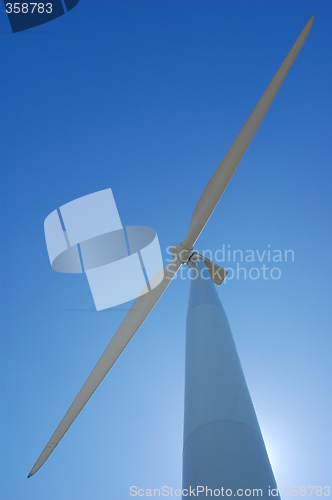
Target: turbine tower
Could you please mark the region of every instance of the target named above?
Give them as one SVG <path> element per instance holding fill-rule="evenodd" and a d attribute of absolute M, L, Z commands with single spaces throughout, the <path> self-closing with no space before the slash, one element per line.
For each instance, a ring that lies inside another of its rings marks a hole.
<path fill-rule="evenodd" d="M 277 487 L 258 422 L 226 315 L 204 261 L 199 259 L 190 264 L 194 271 L 191 286 L 187 319 L 185 366 L 185 393 L 183 455 L 183 492 L 186 497 L 192 490 L 201 498 L 215 496 L 243 496 L 248 495 L 268 499 Z"/>
<path fill-rule="evenodd" d="M 212 440 L 210 433 L 223 439 L 225 454 L 220 463 L 223 467 L 215 469 L 212 485 L 220 484 L 221 470 L 227 471 L 230 486 L 238 484 L 236 463 L 241 463 L 244 468 L 248 465 L 253 478 L 257 477 L 254 464 L 262 468 L 257 474 L 267 474 L 261 484 L 271 480 L 273 486 L 273 475 L 269 467 L 264 444 L 261 439 L 258 425 L 247 390 L 230 332 L 220 304 L 194 306 L 199 285 L 192 284 L 191 302 L 188 320 L 189 326 L 198 313 L 197 325 L 202 324 L 199 309 L 211 328 L 209 333 L 218 344 L 216 331 L 221 329 L 222 347 L 230 355 L 225 358 L 225 370 L 227 365 L 227 375 L 216 365 L 216 379 L 209 375 L 208 380 L 217 380 L 221 376 L 221 386 L 208 384 L 206 389 L 210 398 L 206 412 L 194 406 L 192 394 L 205 384 L 196 375 L 199 364 L 191 370 L 192 376 L 186 377 L 186 414 L 185 429 L 184 466 L 184 483 L 195 481 L 201 477 L 194 475 L 198 469 L 202 475 L 208 464 L 214 465 L 215 450 L 207 463 L 199 456 L 197 463 L 195 457 L 199 451 L 206 448 L 206 444 L 200 449 L 201 439 Z M 193 247 L 217 205 L 230 180 L 303 45 L 311 29 L 314 19 L 312 15 L 244 125 L 222 161 L 211 178 L 198 201 L 192 216 L 187 234 L 182 243 L 173 245 L 173 260 L 149 282 L 153 285 L 148 293 L 142 294 L 137 298 L 57 428 L 34 465 L 28 477 L 36 473 L 48 458 L 94 392 L 167 288 L 182 264 L 196 265 L 199 269 L 203 264 L 194 264 L 198 254 L 193 252 Z M 227 272 L 201 256 L 214 283 L 219 285 L 223 280 Z M 193 351 L 191 340 L 188 341 L 187 364 L 199 363 L 203 360 Z M 237 454 L 239 462 L 233 462 L 231 468 L 227 462 L 231 459 L 232 439 L 236 450 L 244 449 L 245 455 Z M 207 367 L 211 366 L 214 354 L 210 345 L 203 362 Z M 222 388 L 228 403 L 228 409 L 223 407 L 216 399 Z M 215 332 L 211 322 L 214 314 L 220 323 Z M 215 295 L 206 285 L 202 289 L 206 289 L 206 294 L 215 301 Z M 213 415 L 217 418 L 215 423 L 207 426 L 205 424 Z M 250 464 L 250 458 L 245 454 L 250 449 L 255 458 Z M 232 399 L 235 390 L 240 400 L 235 404 Z M 246 475 L 239 475 L 240 480 L 247 481 Z M 252 481 L 247 480 L 254 488 L 259 488 Z M 231 377 L 230 385 L 223 377 Z M 205 426 L 199 430 L 197 426 L 200 422 Z M 250 488 L 250 485 L 244 484 L 238 487 Z M 231 359 L 233 364 L 228 366 Z"/>

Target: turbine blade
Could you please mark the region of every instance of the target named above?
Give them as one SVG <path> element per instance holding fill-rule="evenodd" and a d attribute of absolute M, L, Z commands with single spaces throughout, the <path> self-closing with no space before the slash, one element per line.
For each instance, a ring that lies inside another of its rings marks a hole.
<path fill-rule="evenodd" d="M 173 278 L 182 263 L 178 257 L 177 257 L 164 268 L 164 277 L 160 284 L 147 293 L 138 297 L 127 314 L 102 355 L 65 415 L 41 454 L 27 477 L 31 477 L 45 462 L 69 428 L 87 402 L 127 345 L 160 298 Z"/>
<path fill-rule="evenodd" d="M 283 82 L 305 41 L 311 29 L 314 19 L 314 15 L 312 15 L 268 86 L 233 143 L 207 185 L 202 194 L 194 210 L 187 235 L 183 243 L 184 247 L 188 248 L 192 248 L 213 212 L 244 154 Z"/>

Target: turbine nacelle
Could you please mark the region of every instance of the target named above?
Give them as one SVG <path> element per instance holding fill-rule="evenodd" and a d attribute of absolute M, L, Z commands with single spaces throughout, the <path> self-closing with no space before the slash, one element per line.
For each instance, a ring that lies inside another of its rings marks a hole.
<path fill-rule="evenodd" d="M 177 243 L 171 246 L 171 251 L 175 259 L 179 259 L 182 264 L 187 264 L 191 269 L 194 263 L 201 259 L 205 264 L 209 272 L 211 278 L 214 283 L 219 286 L 223 281 L 228 274 L 227 270 L 219 266 L 208 259 L 191 248 L 187 248 L 183 243 Z"/>
<path fill-rule="evenodd" d="M 194 252 L 190 257 L 187 264 L 190 268 L 193 268 L 194 263 L 198 261 L 198 260 L 202 260 L 209 272 L 209 274 L 214 284 L 220 286 L 223 281 L 226 277 L 228 273 L 227 270 L 219 266 L 197 252 Z"/>

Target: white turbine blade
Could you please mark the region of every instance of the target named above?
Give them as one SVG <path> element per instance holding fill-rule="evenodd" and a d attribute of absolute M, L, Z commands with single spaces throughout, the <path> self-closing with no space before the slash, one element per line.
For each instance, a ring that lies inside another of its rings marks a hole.
<path fill-rule="evenodd" d="M 194 210 L 187 235 L 183 243 L 184 247 L 188 248 L 192 248 L 213 212 L 244 154 L 283 82 L 305 41 L 311 29 L 314 19 L 314 15 L 312 15 L 278 70 L 230 148 L 210 180 L 202 194 Z"/>
<path fill-rule="evenodd" d="M 177 257 L 164 268 L 164 277 L 160 284 L 147 293 L 138 297 L 134 303 L 116 332 L 99 360 L 81 389 L 41 454 L 27 477 L 31 477 L 45 462 L 64 435 L 87 402 L 113 365 L 148 315 L 160 298 L 175 275 L 182 262 Z"/>

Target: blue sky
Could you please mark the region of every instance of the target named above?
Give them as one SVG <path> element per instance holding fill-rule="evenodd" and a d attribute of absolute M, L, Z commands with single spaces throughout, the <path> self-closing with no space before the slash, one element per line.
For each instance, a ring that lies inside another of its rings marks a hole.
<path fill-rule="evenodd" d="M 10 500 L 129 499 L 129 487 L 181 486 L 185 326 L 190 280 L 176 278 L 45 465 L 31 480 L 25 477 L 122 320 L 130 303 L 97 314 L 85 276 L 63 275 L 50 269 L 42 222 L 56 207 L 86 194 L 111 187 L 124 225 L 148 225 L 157 230 L 165 260 L 167 246 L 184 238 L 194 208 L 200 194 L 313 11 L 316 16 L 310 35 L 195 248 L 215 252 L 226 244 L 232 249 L 293 249 L 295 262 L 279 263 L 281 279 L 232 279 L 218 290 L 230 322 L 281 495 L 286 485 L 331 485 L 331 265 L 331 62 L 332 58 L 331 3 L 327 1 L 281 1 L 161 0 L 93 2 L 82 1 L 69 13 L 43 26 L 12 35 L 4 8 L 0 8 L 1 66 L 1 425 L 2 498 Z"/>

